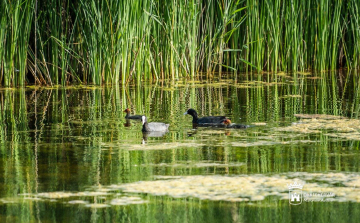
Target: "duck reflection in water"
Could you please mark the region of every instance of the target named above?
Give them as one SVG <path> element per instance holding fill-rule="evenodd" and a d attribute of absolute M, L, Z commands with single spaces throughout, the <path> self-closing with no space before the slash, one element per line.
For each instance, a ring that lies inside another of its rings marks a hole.
<path fill-rule="evenodd" d="M 130 127 L 131 125 L 131 123 L 129 119 L 126 119 L 126 122 L 124 123 L 124 127 Z"/>
<path fill-rule="evenodd" d="M 148 137 L 155 137 L 153 138 L 157 137 L 159 138 L 164 136 L 167 132 L 167 131 L 165 132 L 143 132 L 142 144 L 146 144 L 147 142 Z"/>
<path fill-rule="evenodd" d="M 241 129 L 245 129 L 251 126 L 247 125 L 234 123 L 232 123 L 230 119 L 226 118 L 220 123 L 203 123 L 201 124 L 193 123 L 193 128 L 196 129 L 198 127 L 205 127 L 222 128 L 232 128 Z"/>

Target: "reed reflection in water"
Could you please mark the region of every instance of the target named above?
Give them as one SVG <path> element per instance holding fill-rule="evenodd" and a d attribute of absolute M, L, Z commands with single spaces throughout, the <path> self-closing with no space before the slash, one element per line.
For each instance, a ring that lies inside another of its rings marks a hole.
<path fill-rule="evenodd" d="M 220 81 L 181 81 L 170 83 L 145 84 L 141 86 L 43 88 L 31 87 L 19 89 L 0 89 L 1 110 L 0 115 L 0 172 L 1 176 L 0 193 L 1 220 L 29 222 L 42 221 L 105 221 L 192 221 L 206 222 L 213 221 L 254 221 L 258 222 L 281 221 L 326 221 L 331 213 L 335 221 L 359 222 L 359 203 L 352 201 L 303 204 L 295 209 L 288 205 L 288 200 L 268 195 L 258 201 L 231 202 L 222 200 L 216 201 L 191 197 L 179 198 L 151 195 L 147 193 L 128 194 L 120 190 L 98 192 L 99 188 L 136 182 L 157 180 L 159 176 L 170 177 L 201 176 L 254 176 L 259 173 L 269 177 L 278 174 L 291 177 L 294 172 L 315 173 L 344 173 L 344 180 L 329 182 L 329 191 L 348 182 L 348 174 L 359 173 L 359 138 L 356 128 L 348 132 L 328 127 L 330 122 L 310 122 L 309 126 L 320 125 L 316 130 L 282 129 L 307 124 L 307 120 L 299 120 L 294 114 L 324 114 L 351 118 L 355 123 L 359 115 L 359 79 L 356 74 L 323 73 L 316 75 L 265 75 L 239 76 L 237 81 L 224 78 Z M 200 116 L 215 115 L 225 115 L 235 122 L 253 126 L 245 130 L 204 127 L 193 128 L 190 117 L 182 114 L 189 108 L 196 108 Z M 129 107 L 134 114 L 146 114 L 149 120 L 170 123 L 170 131 L 163 136 L 145 135 L 141 132 L 141 122 L 125 120 L 123 110 Z M 47 197 L 37 194 L 59 192 Z M 127 204 L 119 204 L 114 201 L 123 201 Z"/>

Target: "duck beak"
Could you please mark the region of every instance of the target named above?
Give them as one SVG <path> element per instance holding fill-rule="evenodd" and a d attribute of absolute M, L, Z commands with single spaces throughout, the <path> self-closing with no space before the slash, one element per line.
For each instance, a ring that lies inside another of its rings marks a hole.
<path fill-rule="evenodd" d="M 183 115 L 187 115 L 188 114 L 187 110 Z"/>

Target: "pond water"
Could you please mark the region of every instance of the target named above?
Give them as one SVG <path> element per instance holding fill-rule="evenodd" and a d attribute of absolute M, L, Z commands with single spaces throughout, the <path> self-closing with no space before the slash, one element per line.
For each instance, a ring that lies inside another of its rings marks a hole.
<path fill-rule="evenodd" d="M 126 87 L 116 86 L 99 87 L 89 86 L 80 86 L 41 88 L 31 86 L 22 89 L 0 88 L 1 111 L 0 118 L 0 222 L 218 222 L 360 222 L 360 163 L 359 78 L 357 74 L 333 72 L 316 74 L 301 73 L 295 74 L 283 74 L 239 75 L 235 78 L 167 81 L 132 85 Z M 189 108 L 195 108 L 200 116 L 215 115 L 226 115 L 235 123 L 242 123 L 252 126 L 246 129 L 231 129 L 204 127 L 193 128 L 191 116 L 182 114 Z M 145 114 L 149 121 L 170 123 L 170 131 L 161 137 L 144 136 L 141 131 L 141 123 L 137 121 L 127 122 L 124 118 L 126 108 L 130 108 L 133 114 Z M 296 190 L 302 194 L 300 205 L 297 199 L 290 201 L 289 196 Z M 289 189 L 295 182 L 303 187 Z"/>

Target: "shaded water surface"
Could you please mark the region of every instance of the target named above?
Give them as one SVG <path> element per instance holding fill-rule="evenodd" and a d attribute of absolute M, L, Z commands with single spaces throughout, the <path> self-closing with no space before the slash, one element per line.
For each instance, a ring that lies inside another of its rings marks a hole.
<path fill-rule="evenodd" d="M 294 74 L 238 76 L 236 81 L 229 79 L 206 81 L 170 81 L 132 86 L 46 88 L 0 89 L 1 110 L 0 117 L 0 221 L 19 222 L 205 222 L 360 222 L 360 211 L 359 144 L 360 138 L 359 105 L 359 76 L 354 74 L 325 73 L 317 75 Z M 213 115 L 227 115 L 233 122 L 251 125 L 249 129 L 193 128 L 191 117 L 182 114 L 189 108 L 195 108 L 200 116 Z M 149 121 L 170 123 L 170 131 L 161 137 L 141 134 L 141 122 L 124 120 L 126 108 L 130 108 L 133 114 L 145 114 Z M 298 205 L 289 205 L 289 187 L 295 181 L 302 186 L 302 203 Z"/>

